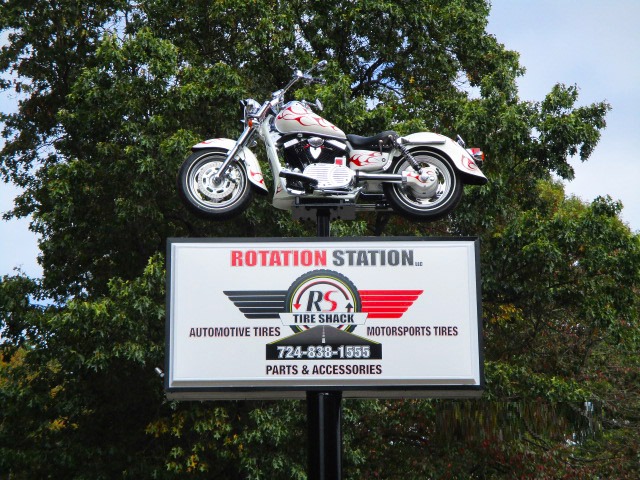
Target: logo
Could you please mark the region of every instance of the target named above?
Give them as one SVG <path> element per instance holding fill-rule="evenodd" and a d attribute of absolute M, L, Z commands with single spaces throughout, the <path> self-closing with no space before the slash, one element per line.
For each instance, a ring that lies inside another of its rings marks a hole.
<path fill-rule="evenodd" d="M 317 326 L 330 326 L 352 333 L 357 326 L 365 324 L 368 319 L 400 319 L 404 314 L 422 294 L 424 290 L 359 290 L 346 276 L 331 270 L 315 270 L 301 276 L 293 282 L 287 290 L 223 291 L 247 319 L 280 319 L 284 325 L 290 326 L 295 333 Z"/>
<path fill-rule="evenodd" d="M 266 345 L 265 359 L 278 361 L 295 360 L 306 360 L 310 361 L 325 360 L 361 361 L 382 359 L 382 344 L 353 334 L 357 326 L 365 324 L 368 319 L 386 318 L 390 319 L 401 318 L 423 292 L 422 290 L 358 290 L 351 280 L 344 275 L 334 271 L 322 269 L 309 272 L 299 277 L 285 290 L 223 291 L 247 319 L 278 319 L 293 330 L 294 334 Z M 344 369 L 356 367 L 347 364 Z"/>
<path fill-rule="evenodd" d="M 284 324 L 291 326 L 294 331 L 301 331 L 305 328 L 318 325 L 332 325 L 349 332 L 353 331 L 357 324 L 363 324 L 367 315 L 361 312 L 361 299 L 355 286 L 345 275 L 329 270 L 317 270 L 305 274 L 300 277 L 290 286 L 285 303 L 285 313 L 279 315 Z"/>

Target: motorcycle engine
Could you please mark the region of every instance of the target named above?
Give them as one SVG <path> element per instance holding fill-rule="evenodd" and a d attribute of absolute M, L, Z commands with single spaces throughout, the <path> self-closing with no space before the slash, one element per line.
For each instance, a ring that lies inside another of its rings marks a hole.
<path fill-rule="evenodd" d="M 302 171 L 311 164 L 329 164 L 346 165 L 346 144 L 332 139 L 326 139 L 315 136 L 297 136 L 282 143 L 285 163 L 289 169 Z"/>

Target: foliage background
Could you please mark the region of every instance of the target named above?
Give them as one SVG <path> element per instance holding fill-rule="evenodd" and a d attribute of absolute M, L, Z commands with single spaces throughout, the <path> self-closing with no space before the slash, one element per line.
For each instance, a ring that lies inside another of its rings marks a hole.
<path fill-rule="evenodd" d="M 638 330 L 639 240 L 619 219 L 620 205 L 605 197 L 586 204 L 565 194 L 559 180 L 573 177 L 569 156 L 589 157 L 605 126 L 606 102 L 580 106 L 577 88 L 558 84 L 539 102 L 520 101 L 515 81 L 524 72 L 517 55 L 486 33 L 489 2 L 478 0 L 400 2 L 370 1 L 183 0 L 145 1 L 6 0 L 0 10 L 0 30 L 9 32 L 9 43 L 0 53 L 0 68 L 12 76 L 2 86 L 19 92 L 21 100 L 17 114 L 2 114 L 4 147 L 0 153 L 2 178 L 24 188 L 9 216 L 32 216 L 32 229 L 40 234 L 42 280 L 7 275 L 0 283 L 0 474 L 13 478 L 109 479 L 114 478 L 306 478 L 305 406 L 303 402 L 167 402 L 155 369 L 164 359 L 164 245 L 168 236 L 312 236 L 315 226 L 295 223 L 261 197 L 237 220 L 214 224 L 194 218 L 178 203 L 174 176 L 191 145 L 205 137 L 238 135 L 239 98 L 262 98 L 286 82 L 294 68 L 306 68 L 319 59 L 330 60 L 326 86 L 298 89 L 296 97 L 322 98 L 326 116 L 346 131 L 369 135 L 391 127 L 403 133 L 425 129 L 462 137 L 486 150 L 488 186 L 468 187 L 457 211 L 445 220 L 426 225 L 385 218 L 383 235 L 476 235 L 481 238 L 482 258 L 486 393 L 480 401 L 344 401 L 345 478 L 636 478 L 640 475 Z M 374 216 L 361 216 L 357 222 L 335 224 L 334 236 L 372 235 L 380 224 Z"/>

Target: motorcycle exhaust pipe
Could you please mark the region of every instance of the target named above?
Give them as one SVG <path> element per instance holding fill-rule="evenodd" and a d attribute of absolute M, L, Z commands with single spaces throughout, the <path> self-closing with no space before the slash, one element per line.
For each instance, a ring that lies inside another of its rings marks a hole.
<path fill-rule="evenodd" d="M 395 183 L 407 183 L 407 177 L 400 174 L 376 174 L 357 171 L 355 177 L 357 183 L 369 181 L 377 181 Z"/>

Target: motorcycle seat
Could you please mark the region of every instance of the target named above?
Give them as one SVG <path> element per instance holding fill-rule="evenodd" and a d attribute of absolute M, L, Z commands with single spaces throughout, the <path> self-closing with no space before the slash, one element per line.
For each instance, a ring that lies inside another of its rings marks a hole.
<path fill-rule="evenodd" d="M 391 140 L 397 138 L 398 134 L 394 131 L 389 130 L 380 133 L 374 136 L 367 137 L 351 134 L 346 135 L 347 139 L 353 148 L 358 149 L 379 149 L 377 148 L 388 146 L 392 143 Z"/>

